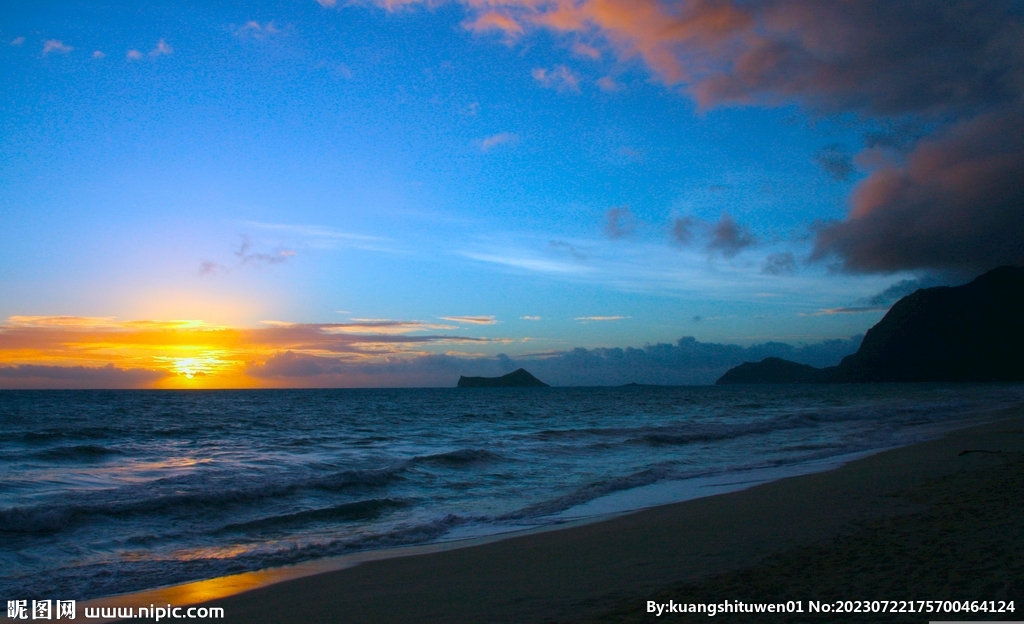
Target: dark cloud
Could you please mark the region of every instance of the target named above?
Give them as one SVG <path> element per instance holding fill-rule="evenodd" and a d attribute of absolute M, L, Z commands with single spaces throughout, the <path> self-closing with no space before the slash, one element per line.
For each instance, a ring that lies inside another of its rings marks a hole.
<path fill-rule="evenodd" d="M 263 365 L 251 364 L 247 369 L 247 374 L 260 378 L 280 378 L 313 377 L 332 374 L 345 373 L 345 367 L 339 359 L 327 357 L 323 357 L 286 351 L 282 353 L 277 353 L 269 357 Z"/>
<path fill-rule="evenodd" d="M 247 237 L 243 237 L 239 250 L 234 253 L 243 264 L 281 264 L 287 261 L 291 257 L 295 255 L 294 251 L 286 250 L 280 250 L 274 254 L 252 252 L 253 245 Z"/>
<path fill-rule="evenodd" d="M 611 238 L 616 239 L 625 237 L 632 233 L 635 229 L 636 225 L 636 221 L 635 217 L 628 206 L 623 206 L 610 208 L 606 215 L 607 222 L 605 229 L 607 235 Z"/>
<path fill-rule="evenodd" d="M 771 254 L 766 258 L 762 268 L 762 273 L 774 275 L 784 275 L 796 273 L 797 265 L 794 254 L 787 252 Z"/>
<path fill-rule="evenodd" d="M 865 299 L 864 302 L 872 306 L 876 306 L 889 305 L 919 289 L 943 285 L 950 285 L 948 281 L 934 276 L 927 276 L 917 279 L 906 279 L 898 281 L 874 296 Z"/>
<path fill-rule="evenodd" d="M 563 252 L 567 253 L 576 260 L 581 261 L 587 260 L 587 256 L 576 247 L 568 242 L 557 240 L 551 240 L 549 243 L 549 248 L 555 252 Z"/>
<path fill-rule="evenodd" d="M 692 217 L 681 217 L 674 220 L 671 231 L 672 238 L 675 243 L 681 245 L 688 245 L 692 240 L 694 236 L 693 230 L 696 222 Z"/>
<path fill-rule="evenodd" d="M 771 0 L 764 2 L 731 4 L 750 17 L 746 22 L 736 21 L 731 40 L 744 42 L 734 47 L 700 50 L 723 63 L 721 71 L 711 71 L 696 80 L 693 89 L 703 105 L 732 101 L 796 99 L 824 111 L 856 111 L 883 116 L 911 113 L 941 114 L 969 112 L 1018 98 L 1022 85 L 1022 29 L 1018 3 L 1010 1 L 953 0 L 942 2 L 871 0 L 824 2 L 817 0 Z"/>
<path fill-rule="evenodd" d="M 711 227 L 711 238 L 708 244 L 708 250 L 720 252 L 726 258 L 733 258 L 744 249 L 755 243 L 755 237 L 748 229 L 738 224 L 728 215 L 723 213 L 719 221 Z"/>
<path fill-rule="evenodd" d="M 226 271 L 226 268 L 218 263 L 211 261 L 203 261 L 200 265 L 199 271 L 200 275 L 211 275 L 222 271 Z"/>
<path fill-rule="evenodd" d="M 838 181 L 846 181 L 855 173 L 856 169 L 854 166 L 851 154 L 840 144 L 830 144 L 818 150 L 814 156 L 814 161 L 834 179 Z"/>
<path fill-rule="evenodd" d="M 118 368 L 111 364 L 101 367 L 29 365 L 7 366 L 0 366 L 0 388 L 60 388 L 121 389 L 145 387 L 168 376 L 167 371 L 161 371 L 135 368 L 131 369 Z"/>
<path fill-rule="evenodd" d="M 822 259 L 834 254 L 839 257 L 843 269 L 853 272 L 891 272 L 908 269 L 967 269 L 979 272 L 1002 264 L 1024 264 L 1024 110 L 1010 109 L 985 114 L 952 127 L 938 137 L 922 140 L 901 164 L 885 166 L 874 171 L 855 190 L 849 217 L 843 222 L 827 224 L 818 230 L 812 259 Z"/>

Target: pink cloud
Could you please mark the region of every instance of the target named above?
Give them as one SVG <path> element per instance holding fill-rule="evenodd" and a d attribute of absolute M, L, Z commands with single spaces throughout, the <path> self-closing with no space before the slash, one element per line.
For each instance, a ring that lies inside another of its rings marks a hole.
<path fill-rule="evenodd" d="M 579 78 L 574 72 L 564 65 L 557 65 L 550 70 L 543 68 L 536 68 L 531 73 L 532 77 L 545 88 L 554 89 L 560 92 L 571 92 L 580 93 Z"/>
<path fill-rule="evenodd" d="M 72 51 L 74 48 L 65 44 L 58 40 L 52 39 L 44 42 L 42 53 L 44 56 L 53 53 L 66 54 Z"/>

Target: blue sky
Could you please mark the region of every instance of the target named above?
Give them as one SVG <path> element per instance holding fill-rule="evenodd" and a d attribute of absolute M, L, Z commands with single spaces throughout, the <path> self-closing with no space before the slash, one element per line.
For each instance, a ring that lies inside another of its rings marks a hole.
<path fill-rule="evenodd" d="M 682 80 L 660 65 L 635 31 L 628 41 L 598 18 L 586 28 L 545 27 L 539 20 L 565 3 L 332 3 L 300 2 L 165 3 L 22 3 L 0 11 L 0 215 L 0 317 L 73 317 L 160 321 L 192 319 L 235 328 L 266 328 L 266 322 L 343 323 L 366 318 L 449 324 L 461 335 L 502 340 L 470 347 L 432 346 L 429 351 L 489 355 L 672 342 L 685 335 L 716 343 L 810 343 L 862 333 L 884 314 L 885 306 L 868 300 L 893 284 L 963 267 L 915 262 L 864 269 L 848 249 L 811 259 L 821 225 L 847 221 L 857 193 L 880 169 L 900 167 L 924 135 L 967 118 L 958 108 L 875 111 L 878 92 L 862 103 L 822 105 L 813 93 L 773 86 L 737 98 L 700 96 L 714 70 L 720 52 L 672 41 L 671 52 L 695 73 Z M 909 145 L 881 154 L 870 138 L 908 136 Z M 515 22 L 487 30 L 495 15 Z"/>

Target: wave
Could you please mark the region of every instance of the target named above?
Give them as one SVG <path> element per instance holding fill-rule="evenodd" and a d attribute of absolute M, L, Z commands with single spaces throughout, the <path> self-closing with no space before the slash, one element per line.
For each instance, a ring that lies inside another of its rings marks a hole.
<path fill-rule="evenodd" d="M 222 509 L 226 506 L 257 503 L 267 499 L 278 499 L 306 490 L 317 490 L 335 492 L 380 489 L 401 478 L 399 467 L 367 470 L 345 470 L 322 476 L 308 476 L 296 478 L 273 479 L 247 487 L 238 487 L 237 482 L 246 480 L 246 475 L 231 474 L 210 476 L 194 474 L 161 479 L 142 485 L 125 487 L 86 494 L 59 503 L 0 509 L 0 533 L 56 533 L 100 516 L 121 518 L 149 514 L 177 513 L 190 514 L 201 508 Z"/>
<path fill-rule="evenodd" d="M 36 452 L 30 455 L 30 457 L 55 461 L 68 460 L 83 460 L 98 459 L 112 455 L 122 455 L 122 451 L 97 445 L 75 445 L 77 446 L 59 447 L 53 448 Z"/>
<path fill-rule="evenodd" d="M 318 522 L 327 522 L 369 520 L 376 519 L 391 510 L 407 507 L 412 503 L 406 500 L 385 498 L 383 499 L 372 499 L 342 504 L 330 507 L 310 510 L 259 519 L 247 522 L 230 524 L 220 529 L 215 533 L 246 532 L 273 529 L 293 528 Z"/>
<path fill-rule="evenodd" d="M 455 451 L 415 457 L 409 461 L 414 464 L 421 463 L 425 463 L 453 467 L 458 467 L 481 463 L 505 460 L 505 456 L 483 449 L 460 449 Z"/>

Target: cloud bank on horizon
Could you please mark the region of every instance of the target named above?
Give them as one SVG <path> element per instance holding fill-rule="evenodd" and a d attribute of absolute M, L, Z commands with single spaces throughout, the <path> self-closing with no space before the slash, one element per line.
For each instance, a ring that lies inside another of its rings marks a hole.
<path fill-rule="evenodd" d="M 658 344 L 637 348 L 581 348 L 491 357 L 468 349 L 483 343 L 511 344 L 513 339 L 487 339 L 434 332 L 456 327 L 417 321 L 373 320 L 326 324 L 267 323 L 268 327 L 253 329 L 218 327 L 195 321 L 118 321 L 108 318 L 58 317 L 17 317 L 0 326 L 0 389 L 35 388 L 227 388 L 250 387 L 402 387 L 453 386 L 459 375 L 501 375 L 524 365 L 554 385 L 600 385 L 638 383 L 684 385 L 713 383 L 726 369 L 748 360 L 776 355 L 818 366 L 833 365 L 859 347 L 860 336 L 795 347 L 786 343 L 768 342 L 747 347 L 700 342 L 689 336 L 670 344 Z M 494 320 L 471 317 L 460 322 L 477 323 Z M 582 320 L 611 321 L 616 318 L 596 317 Z M 429 347 L 442 347 L 442 352 L 432 352 Z"/>

